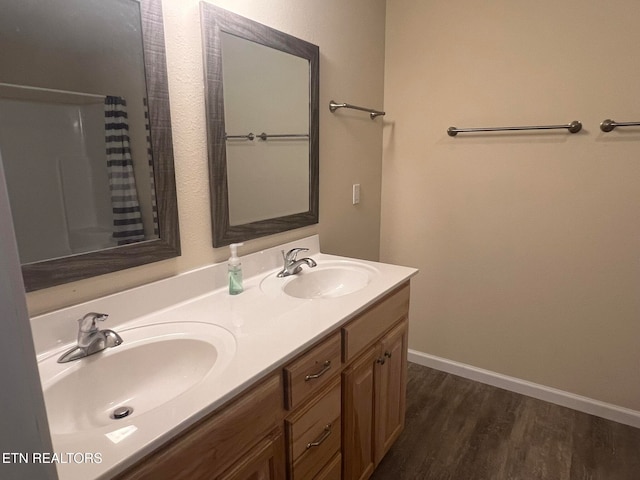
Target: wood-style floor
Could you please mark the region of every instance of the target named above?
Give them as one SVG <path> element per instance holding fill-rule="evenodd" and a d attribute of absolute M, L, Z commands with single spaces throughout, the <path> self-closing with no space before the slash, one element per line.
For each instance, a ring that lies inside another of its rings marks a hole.
<path fill-rule="evenodd" d="M 634 428 L 497 388 L 410 363 L 408 376 L 406 425 L 404 432 L 383 460 L 371 478 L 375 480 L 407 480 L 411 479 L 432 480 L 640 480 L 640 429 Z"/>

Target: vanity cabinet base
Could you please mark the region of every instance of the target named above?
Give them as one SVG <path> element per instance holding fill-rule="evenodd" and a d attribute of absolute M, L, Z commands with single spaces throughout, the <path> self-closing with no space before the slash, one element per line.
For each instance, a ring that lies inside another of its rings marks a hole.
<path fill-rule="evenodd" d="M 247 391 L 117 477 L 121 480 L 337 480 L 367 480 L 404 428 L 408 338 L 409 282 L 406 282 L 348 322 L 327 335 L 314 345 Z"/>

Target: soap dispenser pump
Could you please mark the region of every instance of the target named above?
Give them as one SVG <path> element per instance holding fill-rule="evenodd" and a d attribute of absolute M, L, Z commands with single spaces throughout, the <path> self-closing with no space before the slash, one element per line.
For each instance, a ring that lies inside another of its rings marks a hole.
<path fill-rule="evenodd" d="M 232 243 L 230 246 L 231 255 L 228 262 L 229 295 L 236 295 L 243 292 L 243 277 L 241 263 L 239 258 L 237 255 L 237 248 L 243 245 L 243 243 Z"/>

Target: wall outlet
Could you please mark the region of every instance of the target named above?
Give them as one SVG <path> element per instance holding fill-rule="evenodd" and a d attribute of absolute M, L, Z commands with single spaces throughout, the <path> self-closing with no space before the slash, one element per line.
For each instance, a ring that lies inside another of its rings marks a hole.
<path fill-rule="evenodd" d="M 352 193 L 353 205 L 356 205 L 360 203 L 360 184 L 353 184 Z"/>

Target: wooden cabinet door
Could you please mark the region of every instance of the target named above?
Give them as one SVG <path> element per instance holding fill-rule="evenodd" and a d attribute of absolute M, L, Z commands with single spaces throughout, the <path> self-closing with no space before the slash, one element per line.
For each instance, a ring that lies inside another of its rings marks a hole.
<path fill-rule="evenodd" d="M 379 463 L 400 434 L 404 427 L 405 411 L 406 384 L 407 320 L 405 319 L 384 336 L 379 342 L 378 357 L 375 362 L 375 375 L 374 452 L 375 466 Z"/>
<path fill-rule="evenodd" d="M 375 467 L 374 459 L 373 436 L 374 414 L 374 367 L 377 355 L 377 347 L 372 347 L 367 351 L 350 367 L 343 374 L 343 480 L 359 480 L 369 478 Z"/>
<path fill-rule="evenodd" d="M 284 480 L 286 475 L 285 472 L 285 452 L 284 437 L 280 429 L 277 429 L 255 446 L 245 457 L 226 472 L 219 477 L 219 480 Z"/>
<path fill-rule="evenodd" d="M 243 462 L 244 457 L 261 449 L 253 444 L 262 445 L 265 439 L 273 439 L 272 433 L 276 427 L 281 426 L 284 416 L 282 392 L 282 375 L 275 374 L 260 382 L 219 411 L 204 419 L 184 433 L 149 455 L 121 474 L 116 476 L 116 480 L 211 480 L 220 477 L 221 473 L 230 471 Z M 281 461 L 281 468 L 285 467 L 284 452 Z M 249 454 L 244 453 L 250 448 Z"/>

